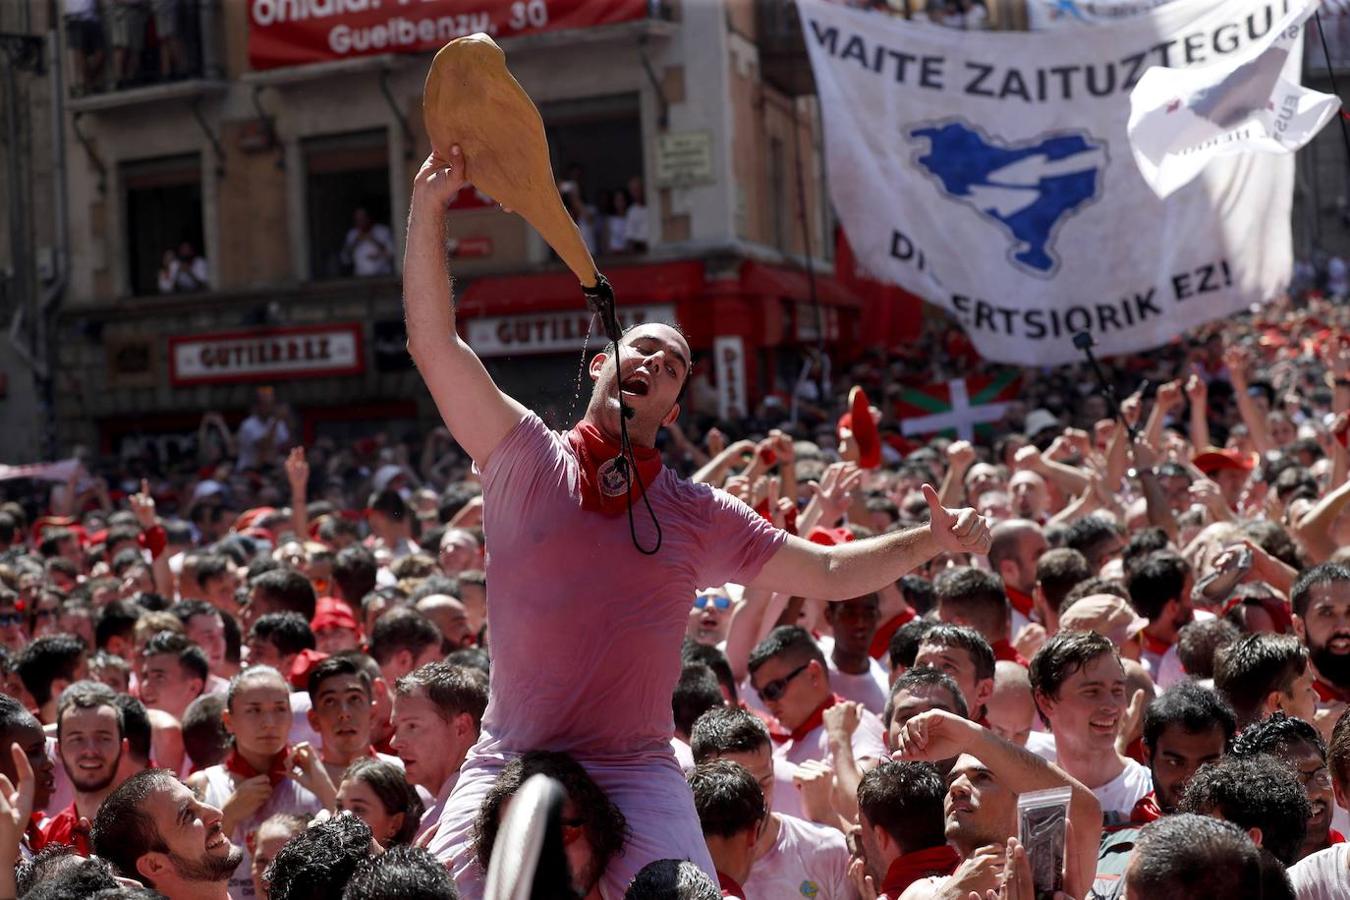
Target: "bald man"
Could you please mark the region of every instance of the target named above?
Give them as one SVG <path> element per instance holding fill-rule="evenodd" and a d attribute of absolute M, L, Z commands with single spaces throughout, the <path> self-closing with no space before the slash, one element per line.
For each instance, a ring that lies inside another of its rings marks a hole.
<path fill-rule="evenodd" d="M 991 569 L 1002 578 L 1012 612 L 1010 636 L 1015 640 L 1023 627 L 1033 621 L 1032 615 L 1034 604 L 1033 594 L 1036 583 L 1036 569 L 1038 558 L 1049 548 L 1042 527 L 1030 519 L 1010 519 L 999 523 L 991 529 L 991 544 L 988 556 Z"/>

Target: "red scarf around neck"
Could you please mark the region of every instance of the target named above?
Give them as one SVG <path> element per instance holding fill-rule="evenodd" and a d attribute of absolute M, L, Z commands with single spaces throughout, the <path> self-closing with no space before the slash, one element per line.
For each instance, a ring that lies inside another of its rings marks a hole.
<path fill-rule="evenodd" d="M 567 434 L 567 440 L 578 458 L 583 509 L 611 516 L 620 515 L 627 509 L 629 494 L 627 480 L 622 469 L 615 463 L 621 454 L 621 447 L 609 440 L 591 423 L 582 421 Z M 633 483 L 631 496 L 636 503 L 642 496 L 643 486 L 650 487 L 661 472 L 662 464 L 660 454 L 656 449 L 633 445 L 632 450 L 640 483 Z"/>
<path fill-rule="evenodd" d="M 226 770 L 245 779 L 251 778 L 263 773 L 258 772 L 235 748 L 231 748 L 224 761 L 224 766 Z M 284 750 L 272 759 L 266 774 L 271 785 L 275 787 L 290 774 L 287 764 L 289 752 Z"/>
<path fill-rule="evenodd" d="M 874 636 L 869 649 L 869 656 L 874 659 L 880 659 L 888 654 L 891 639 L 898 630 L 917 616 L 913 609 L 906 607 L 903 611 L 880 626 Z"/>
<path fill-rule="evenodd" d="M 1031 618 L 1034 610 L 1034 601 L 1032 596 L 1024 593 L 1017 589 L 1011 586 L 1005 586 L 1005 592 L 1013 609 L 1025 617 Z"/>
<path fill-rule="evenodd" d="M 893 861 L 889 867 L 882 886 L 881 892 L 884 897 L 896 900 L 915 882 L 927 877 L 952 875 L 961 860 L 954 848 L 944 845 L 904 854 Z"/>
<path fill-rule="evenodd" d="M 799 741 L 816 728 L 823 724 L 823 712 L 838 703 L 843 702 L 843 698 L 836 694 L 832 694 L 813 711 L 810 716 L 795 728 L 790 731 L 786 731 L 776 718 L 769 729 L 771 738 L 777 743 L 785 743 L 790 740 L 794 742 Z"/>
<path fill-rule="evenodd" d="M 1145 651 L 1151 654 L 1162 656 L 1166 654 L 1173 644 L 1151 635 L 1144 631 L 1140 631 L 1140 637 L 1142 646 Z"/>

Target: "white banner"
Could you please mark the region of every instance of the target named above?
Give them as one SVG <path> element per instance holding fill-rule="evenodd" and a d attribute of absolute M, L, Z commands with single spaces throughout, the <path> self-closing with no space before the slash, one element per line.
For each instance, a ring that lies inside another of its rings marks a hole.
<path fill-rule="evenodd" d="M 801 0 L 799 7 L 824 117 L 830 199 L 864 268 L 947 309 L 963 324 L 981 354 L 992 360 L 1025 365 L 1054 365 L 1080 360 L 1071 336 L 1082 329 L 1094 333 L 1101 356 L 1154 348 L 1188 329 L 1274 297 L 1288 283 L 1292 264 L 1290 224 L 1294 158 L 1244 154 L 1218 160 L 1164 203 L 1145 184 L 1132 158 L 1126 133 L 1130 91 L 1150 65 L 1198 66 L 1226 59 L 1263 38 L 1285 13 L 1286 0 L 1179 0 L 1106 29 L 1080 29 L 1069 42 L 1059 33 L 959 32 L 816 0 Z M 1297 74 L 1298 49 L 1288 63 Z"/>
<path fill-rule="evenodd" d="M 1287 64 L 1292 51 L 1302 39 L 1304 23 L 1318 7 L 1318 0 L 1303 0 L 1263 40 L 1223 63 L 1189 70 L 1155 67 L 1148 70 L 1131 93 L 1131 114 L 1127 129 L 1134 158 L 1143 177 L 1160 197 L 1166 197 L 1188 183 L 1214 159 L 1243 152 L 1292 153 L 1312 139 L 1341 106 L 1337 97 L 1305 89 L 1288 77 Z"/>

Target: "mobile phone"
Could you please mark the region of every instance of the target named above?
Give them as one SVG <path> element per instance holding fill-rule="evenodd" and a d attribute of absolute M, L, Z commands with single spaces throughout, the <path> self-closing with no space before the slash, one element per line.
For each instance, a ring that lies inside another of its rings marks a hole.
<path fill-rule="evenodd" d="M 1071 788 L 1063 787 L 1024 793 L 1018 799 L 1019 839 L 1025 851 L 1031 869 L 1036 900 L 1053 900 L 1056 893 L 1063 890 L 1063 874 L 1067 833 L 1068 811 L 1072 795 Z"/>

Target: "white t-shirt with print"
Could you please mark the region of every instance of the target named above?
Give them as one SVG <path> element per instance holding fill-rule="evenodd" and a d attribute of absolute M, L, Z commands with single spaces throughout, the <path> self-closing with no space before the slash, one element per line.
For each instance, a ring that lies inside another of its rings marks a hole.
<path fill-rule="evenodd" d="M 793 816 L 779 815 L 779 831 L 777 840 L 767 853 L 753 863 L 751 874 L 744 884 L 747 898 L 783 900 L 800 897 L 818 900 L 852 900 L 856 895 L 847 875 L 850 856 L 843 834 L 835 829 L 815 824 Z"/>

